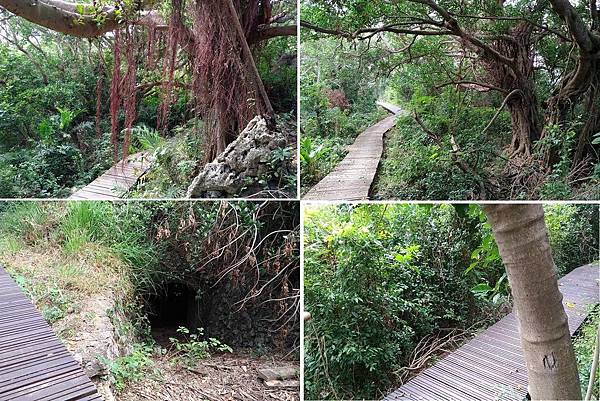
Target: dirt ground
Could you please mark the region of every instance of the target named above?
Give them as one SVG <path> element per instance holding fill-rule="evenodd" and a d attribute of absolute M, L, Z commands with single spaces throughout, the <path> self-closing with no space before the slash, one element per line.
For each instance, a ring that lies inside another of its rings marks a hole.
<path fill-rule="evenodd" d="M 258 369 L 273 367 L 299 367 L 298 363 L 274 361 L 270 359 L 238 355 L 223 355 L 212 357 L 200 363 L 192 370 L 171 365 L 167 358 L 160 358 L 155 361 L 155 372 L 150 374 L 144 380 L 128 384 L 126 389 L 117 395 L 117 401 L 231 401 L 235 400 L 252 401 L 264 400 L 271 401 L 299 401 L 299 388 L 281 389 L 267 387 L 258 377 Z"/>

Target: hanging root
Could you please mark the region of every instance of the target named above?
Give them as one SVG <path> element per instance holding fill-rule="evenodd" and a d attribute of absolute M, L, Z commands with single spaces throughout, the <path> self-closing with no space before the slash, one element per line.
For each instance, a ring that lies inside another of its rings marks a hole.
<path fill-rule="evenodd" d="M 111 135 L 110 139 L 113 147 L 113 157 L 116 162 L 118 159 L 118 114 L 120 106 L 121 61 L 121 35 L 120 30 L 115 30 L 114 46 L 114 50 L 113 73 L 110 94 L 110 108 L 111 130 Z"/>
<path fill-rule="evenodd" d="M 102 135 L 101 124 L 102 99 L 103 77 L 103 70 L 101 66 L 100 70 L 100 74 L 97 81 L 96 92 L 96 114 L 95 118 L 96 138 L 100 139 Z"/>
<path fill-rule="evenodd" d="M 260 114 L 260 108 L 254 83 L 249 78 L 242 56 L 241 47 L 235 31 L 231 25 L 229 14 L 223 11 L 223 5 L 215 1 L 210 2 L 197 0 L 195 4 L 194 26 L 193 73 L 193 88 L 198 112 L 206 122 L 206 130 L 211 136 L 204 161 L 210 161 L 224 150 L 225 146 L 234 139 L 238 131 L 244 127 L 256 114 Z M 238 7 L 240 22 L 247 36 L 256 28 L 259 0 L 249 0 L 244 6 L 242 10 Z"/>
<path fill-rule="evenodd" d="M 136 85 L 137 67 L 135 57 L 136 44 L 137 45 L 135 31 L 132 27 L 128 27 L 126 31 L 127 34 L 126 49 L 127 69 L 123 84 L 123 108 L 125 111 L 125 129 L 122 152 L 123 159 L 127 159 L 129 152 L 131 129 L 136 117 Z"/>
<path fill-rule="evenodd" d="M 147 53 L 146 66 L 149 70 L 154 68 L 155 64 L 155 58 L 156 40 L 157 42 L 156 33 L 156 26 L 150 26 L 148 33 L 147 44 Z"/>
<path fill-rule="evenodd" d="M 180 38 L 183 27 L 183 19 L 182 14 L 183 4 L 183 0 L 172 0 L 172 13 L 169 25 L 166 48 L 164 57 L 166 61 L 163 65 L 163 73 L 162 100 L 157 113 L 157 130 L 164 132 L 167 128 L 171 105 L 173 101 L 173 82 L 176 65 L 177 55 Z"/>

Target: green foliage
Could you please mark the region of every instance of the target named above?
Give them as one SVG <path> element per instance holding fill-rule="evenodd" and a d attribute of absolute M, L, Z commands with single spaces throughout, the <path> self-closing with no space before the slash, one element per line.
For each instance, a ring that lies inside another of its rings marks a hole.
<path fill-rule="evenodd" d="M 259 72 L 264 84 L 273 107 L 277 113 L 290 112 L 295 112 L 297 99 L 297 70 L 296 65 L 297 61 L 296 46 L 296 42 L 295 38 L 283 37 L 270 40 L 260 49 L 256 62 Z"/>
<path fill-rule="evenodd" d="M 56 246 L 60 247 L 68 254 L 74 254 L 96 245 L 103 245 L 129 266 L 128 272 L 131 276 L 131 280 L 141 291 L 148 291 L 152 289 L 157 276 L 160 275 L 159 252 L 158 246 L 149 239 L 147 227 L 152 227 L 155 214 L 169 207 L 169 204 L 151 203 L 120 203 L 114 204 L 106 202 L 82 201 L 84 202 L 70 202 L 62 205 L 50 203 L 26 202 L 11 204 L 0 216 L 0 238 L 15 238 L 28 244 L 46 243 L 50 240 Z"/>
<path fill-rule="evenodd" d="M 73 121 L 79 113 L 78 111 L 67 109 L 69 108 L 61 108 L 57 106 L 56 109 L 58 110 L 59 114 L 59 129 L 62 131 L 66 131 L 70 126 Z"/>
<path fill-rule="evenodd" d="M 142 151 L 154 151 L 162 147 L 167 143 L 158 131 L 143 124 L 141 124 L 131 129 L 131 143 L 129 153 L 132 154 Z"/>
<path fill-rule="evenodd" d="M 316 171 L 323 170 L 318 168 L 318 163 L 323 159 L 326 154 L 326 148 L 321 144 L 316 147 L 314 141 L 309 137 L 302 137 L 300 141 L 300 156 L 301 168 L 306 177 L 312 177 L 318 172 Z"/>
<path fill-rule="evenodd" d="M 56 232 L 61 238 L 64 250 L 68 253 L 75 253 L 79 251 L 89 243 L 100 240 L 103 231 L 107 226 L 111 227 L 115 224 L 112 220 L 111 208 L 110 204 L 99 202 L 84 202 L 69 203 L 66 214 L 62 220 Z"/>
<path fill-rule="evenodd" d="M 146 344 L 135 344 L 132 351 L 128 355 L 112 360 L 100 356 L 99 359 L 108 369 L 109 375 L 109 379 L 117 391 L 122 391 L 126 386 L 128 382 L 142 380 L 148 373 L 151 369 L 154 363 L 152 357 L 154 351 L 153 346 Z"/>
<path fill-rule="evenodd" d="M 585 396 L 589 381 L 598 330 L 600 330 L 600 309 L 597 305 L 595 310 L 591 312 L 585 322 L 580 328 L 576 336 L 573 341 L 573 345 L 577 362 L 581 385 L 582 393 Z M 591 399 L 598 399 L 600 392 L 600 367 L 596 373 L 596 377 L 594 382 L 592 395 Z"/>
<path fill-rule="evenodd" d="M 305 390 L 307 399 L 373 398 L 395 385 L 417 343 L 425 336 L 438 333 L 447 328 L 469 328 L 472 324 L 496 317 L 511 298 L 506 274 L 486 216 L 478 205 L 363 204 L 350 205 L 309 206 L 305 210 L 304 262 L 305 308 L 314 317 L 305 328 Z M 547 226 L 555 260 L 561 274 L 596 259 L 598 254 L 598 207 L 594 205 L 571 205 L 553 204 L 545 206 Z"/>
<path fill-rule="evenodd" d="M 178 353 L 173 360 L 177 363 L 181 363 L 189 367 L 194 367 L 201 361 L 210 357 L 212 351 L 227 352 L 233 352 L 232 348 L 215 338 L 204 339 L 204 332 L 203 328 L 197 328 L 197 333 L 191 333 L 189 329 L 185 327 L 179 327 L 176 332 L 185 337 L 185 340 L 181 340 L 175 337 L 168 338 Z"/>
<path fill-rule="evenodd" d="M 476 300 L 469 290 L 475 283 L 473 278 L 464 274 L 464 267 L 469 259 L 470 251 L 480 239 L 477 230 L 477 220 L 469 216 L 459 217 L 452 206 L 409 205 L 393 205 L 330 206 L 305 212 L 305 309 L 312 313 L 314 319 L 307 324 L 305 342 L 305 385 L 307 399 L 371 398 L 397 380 L 393 373 L 405 364 L 418 341 L 425 335 L 446 327 L 465 327 L 475 317 Z"/>
<path fill-rule="evenodd" d="M 13 18 L 15 32 L 25 35 L 35 31 L 36 40 L 41 39 L 40 49 L 29 47 L 30 55 L 39 61 L 49 82 L 44 82 L 43 76 L 35 65 L 22 53 L 9 47 L 4 43 L 0 45 L 0 177 L 0 197 L 12 198 L 17 197 L 27 198 L 66 197 L 71 193 L 71 188 L 88 182 L 106 168 L 106 162 L 110 163 L 109 140 L 96 140 L 94 130 L 96 70 L 99 61 L 87 56 L 89 49 L 80 49 L 85 45 L 72 43 L 59 51 L 55 46 L 57 39 L 45 30 L 39 31 L 31 24 Z M 78 138 L 90 146 L 81 149 L 74 138 Z M 70 63 L 64 63 L 63 58 L 69 59 Z"/>
<path fill-rule="evenodd" d="M 263 189 L 268 190 L 274 188 L 285 192 L 294 197 L 296 196 L 297 186 L 297 170 L 296 165 L 291 161 L 295 160 L 294 155 L 296 151 L 296 147 L 286 146 L 288 147 L 274 149 L 271 154 L 271 158 L 268 162 L 270 169 L 266 174 L 259 178 L 259 184 L 263 184 Z"/>
<path fill-rule="evenodd" d="M 434 96 L 428 94 L 425 88 L 411 86 L 412 92 L 409 99 L 404 99 L 405 108 L 417 112 L 422 123 L 435 137 L 426 132 L 415 120 L 412 115 L 399 119 L 395 128 L 387 135 L 385 150 L 373 196 L 379 199 L 401 199 L 460 200 L 478 198 L 478 178 L 462 170 L 454 158 L 458 157 L 469 165 L 484 179 L 490 175 L 485 168 L 493 163 L 493 156 L 503 140 L 508 138 L 509 131 L 504 128 L 509 122 L 508 113 L 501 115 L 485 134 L 482 134 L 483 129 L 491 119 L 495 112 L 494 108 L 485 106 L 471 107 L 467 105 L 481 95 L 457 94 L 453 91 L 447 90 Z M 406 81 L 416 85 L 426 78 L 415 76 L 413 81 Z M 461 150 L 453 153 L 452 137 Z M 411 74 L 419 73 L 418 69 Z M 424 86 L 431 83 L 423 82 Z"/>
<path fill-rule="evenodd" d="M 598 224 L 599 218 L 598 205 L 570 204 L 549 204 L 544 206 L 545 218 L 554 260 L 560 275 L 565 275 L 575 268 L 598 259 L 598 252 L 600 237 Z"/>
<path fill-rule="evenodd" d="M 4 210 L 1 210 L 0 227 L 0 236 L 8 236 L 13 237 L 30 244 L 45 240 L 47 232 L 46 228 L 51 219 L 48 208 L 37 202 L 4 202 Z"/>
<path fill-rule="evenodd" d="M 178 198 L 184 195 L 190 183 L 198 161 L 203 159 L 204 138 L 203 133 L 203 122 L 196 119 L 191 119 L 183 125 L 173 128 L 174 137 L 166 141 L 158 138 L 156 131 L 140 128 L 136 129 L 136 138 L 134 144 L 137 150 L 150 150 L 156 161 L 151 170 L 146 173 L 143 180 L 131 194 L 132 197 L 173 198 Z"/>

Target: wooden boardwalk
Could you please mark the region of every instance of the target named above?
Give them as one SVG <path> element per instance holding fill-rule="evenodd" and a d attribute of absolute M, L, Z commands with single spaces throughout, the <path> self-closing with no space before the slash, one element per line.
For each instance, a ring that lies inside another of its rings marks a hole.
<path fill-rule="evenodd" d="M 527 373 L 522 353 L 517 321 L 513 312 L 473 338 L 460 348 L 444 357 L 430 368 L 426 369 L 407 383 L 383 399 L 387 401 L 398 400 L 406 401 L 423 400 L 508 400 L 522 401 L 527 393 Z M 562 294 L 571 335 L 577 330 L 588 314 L 587 305 L 600 303 L 599 282 L 599 264 L 579 267 L 559 280 L 559 288 Z"/>
<path fill-rule="evenodd" d="M 309 190 L 303 199 L 322 200 L 363 200 L 368 199 L 371 186 L 376 174 L 383 150 L 383 135 L 395 125 L 396 115 L 400 113 L 402 109 L 388 103 L 378 102 L 380 106 L 394 114 L 370 127 L 358 136 L 355 141 L 349 148 L 348 154 L 334 169 L 334 170 Z"/>
<path fill-rule="evenodd" d="M 0 401 L 101 401 L 102 397 L 98 394 L 94 385 L 68 351 L 55 335 L 49 326 L 22 291 L 4 270 L 0 266 Z"/>
<path fill-rule="evenodd" d="M 148 152 L 141 152 L 130 156 L 125 160 L 120 161 L 91 183 L 71 195 L 68 199 L 91 200 L 115 200 L 119 199 L 134 186 L 141 176 L 149 169 L 151 163 Z"/>

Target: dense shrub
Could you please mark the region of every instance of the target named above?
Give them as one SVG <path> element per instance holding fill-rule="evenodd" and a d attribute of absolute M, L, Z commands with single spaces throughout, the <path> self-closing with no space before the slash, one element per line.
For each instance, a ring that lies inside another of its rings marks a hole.
<path fill-rule="evenodd" d="M 257 67 L 262 78 L 268 95 L 276 112 L 281 113 L 296 112 L 297 96 L 297 65 L 296 42 L 295 38 L 280 37 L 269 41 L 265 43 L 258 53 L 257 62 Z"/>
<path fill-rule="evenodd" d="M 598 260 L 599 255 L 598 251 L 600 238 L 599 227 L 599 209 L 597 205 L 585 204 L 578 205 L 572 204 L 552 204 L 545 206 L 545 219 L 548 229 L 554 261 L 560 274 L 563 275 L 582 265 Z"/>
<path fill-rule="evenodd" d="M 374 193 L 375 198 L 390 199 L 412 199 L 451 200 L 478 199 L 480 189 L 479 182 L 488 179 L 492 160 L 502 142 L 509 135 L 508 131 L 502 129 L 502 124 L 508 124 L 509 114 L 501 114 L 487 132 L 482 134 L 483 129 L 495 114 L 495 108 L 483 105 L 478 107 L 455 107 L 459 99 L 454 92 L 448 90 L 435 96 L 426 95 L 418 92 L 402 102 L 403 107 L 412 111 L 409 115 L 399 120 L 395 128 L 386 135 L 385 151 Z M 473 171 L 463 171 L 456 160 L 459 159 L 468 164 Z M 414 120 L 415 112 L 425 129 Z M 453 145 L 458 147 L 459 151 L 453 151 Z M 454 145 L 450 142 L 452 137 L 456 141 Z M 474 95 L 460 95 L 466 98 Z M 488 192 L 493 188 L 488 186 Z"/>
<path fill-rule="evenodd" d="M 305 385 L 308 398 L 373 398 L 395 380 L 393 372 L 406 363 L 413 348 L 423 336 L 441 328 L 463 326 L 471 322 L 476 308 L 476 300 L 469 290 L 475 282 L 472 277 L 464 275 L 464 266 L 469 263 L 471 249 L 480 239 L 476 231 L 477 220 L 469 216 L 459 217 L 451 206 L 427 207 L 414 205 L 374 206 L 363 205 L 348 209 L 332 207 L 306 213 L 305 224 L 305 308 L 313 314 L 313 321 L 307 326 L 305 344 Z"/>
<path fill-rule="evenodd" d="M 429 334 L 443 333 L 446 329 L 470 327 L 493 322 L 510 302 L 510 292 L 501 260 L 486 217 L 477 205 L 421 205 L 409 204 L 371 205 L 314 206 L 305 208 L 305 308 L 314 316 L 305 328 L 305 387 L 307 399 L 377 398 L 399 380 L 398 374 L 407 364 L 410 356 L 419 341 Z M 598 207 L 591 205 L 546 205 L 546 219 L 555 259 L 560 273 L 565 273 L 578 266 L 596 260 L 598 253 Z"/>

